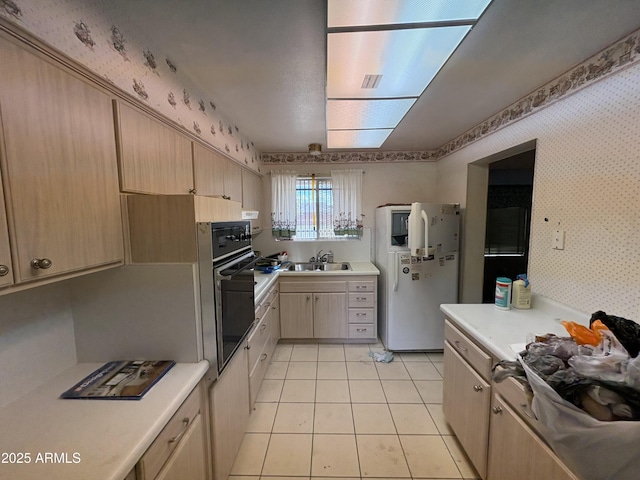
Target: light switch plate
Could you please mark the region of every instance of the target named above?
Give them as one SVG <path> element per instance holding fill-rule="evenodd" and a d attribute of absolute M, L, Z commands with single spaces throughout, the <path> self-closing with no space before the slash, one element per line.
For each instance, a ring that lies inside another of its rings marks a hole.
<path fill-rule="evenodd" d="M 564 250 L 565 238 L 565 231 L 563 230 L 556 229 L 553 233 L 552 244 L 552 248 L 555 250 Z"/>

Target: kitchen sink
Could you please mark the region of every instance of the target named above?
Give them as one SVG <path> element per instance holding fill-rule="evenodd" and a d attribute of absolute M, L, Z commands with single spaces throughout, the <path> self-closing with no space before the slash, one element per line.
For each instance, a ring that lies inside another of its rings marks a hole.
<path fill-rule="evenodd" d="M 291 271 L 301 272 L 304 271 L 336 271 L 351 270 L 349 263 L 345 262 L 337 262 L 333 263 L 323 262 L 311 262 L 297 263 L 297 262 L 289 265 L 288 270 Z"/>

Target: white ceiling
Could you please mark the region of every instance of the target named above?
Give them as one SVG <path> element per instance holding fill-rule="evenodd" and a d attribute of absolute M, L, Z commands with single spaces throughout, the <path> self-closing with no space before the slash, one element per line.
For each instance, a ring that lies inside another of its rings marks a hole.
<path fill-rule="evenodd" d="M 135 18 L 141 18 L 138 28 L 199 87 L 211 97 L 221 109 L 263 153 L 306 151 L 308 143 L 321 143 L 326 152 L 325 88 L 326 78 L 326 2 L 321 0 L 192 0 L 185 2 L 171 0 L 139 0 L 120 3 L 119 8 Z M 436 77 L 379 150 L 392 151 L 436 149 L 569 69 L 640 26 L 640 5 L 637 0 L 494 0 Z"/>

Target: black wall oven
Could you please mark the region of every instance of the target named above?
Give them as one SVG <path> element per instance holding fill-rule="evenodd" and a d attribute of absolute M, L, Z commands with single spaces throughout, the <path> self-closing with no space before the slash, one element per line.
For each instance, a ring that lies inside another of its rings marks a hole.
<path fill-rule="evenodd" d="M 250 222 L 244 221 L 199 224 L 200 281 L 203 323 L 203 335 L 205 358 L 217 366 L 217 374 L 221 373 L 231 357 L 245 338 L 254 322 L 254 267 L 259 258 L 252 252 Z M 205 300 L 212 297 L 213 305 L 207 305 Z M 210 334 L 204 333 L 208 329 Z"/>

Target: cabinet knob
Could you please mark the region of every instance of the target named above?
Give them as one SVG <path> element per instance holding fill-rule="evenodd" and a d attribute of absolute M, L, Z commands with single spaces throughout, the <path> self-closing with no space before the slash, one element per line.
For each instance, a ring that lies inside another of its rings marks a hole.
<path fill-rule="evenodd" d="M 0 277 L 6 276 L 9 272 L 9 269 L 7 265 L 0 265 Z"/>
<path fill-rule="evenodd" d="M 483 391 L 483 387 L 480 385 L 474 385 L 473 388 L 474 391 L 477 392 L 481 392 Z"/>
<path fill-rule="evenodd" d="M 260 358 L 260 360 L 261 362 L 265 360 L 266 360 L 266 359 L 268 355 L 265 353 L 263 353 Z"/>
<path fill-rule="evenodd" d="M 310 300 L 311 296 L 310 298 L 310 295 L 307 295 L 306 298 L 306 300 Z"/>
<path fill-rule="evenodd" d="M 498 406 L 494 406 L 493 408 L 492 406 L 492 412 L 495 414 L 501 414 L 503 411 L 502 407 Z"/>
<path fill-rule="evenodd" d="M 193 195 L 197 194 L 197 190 L 196 188 L 192 188 L 187 191 L 191 194 L 195 194 Z"/>
<path fill-rule="evenodd" d="M 33 269 L 47 269 L 51 267 L 52 266 L 52 262 L 50 259 L 46 258 L 35 258 L 31 260 L 30 264 Z"/>

